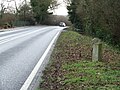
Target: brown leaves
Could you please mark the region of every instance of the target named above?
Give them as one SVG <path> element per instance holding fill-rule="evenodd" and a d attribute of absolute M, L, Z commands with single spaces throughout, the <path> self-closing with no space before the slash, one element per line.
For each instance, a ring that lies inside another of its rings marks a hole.
<path fill-rule="evenodd" d="M 52 64 L 48 67 L 47 68 L 44 72 L 43 80 L 44 80 L 40 85 L 40 86 L 42 89 L 40 90 L 74 90 L 76 88 L 76 90 L 83 87 L 83 88 L 85 87 L 84 84 L 78 85 L 76 85 L 80 87 L 76 87 L 77 86 L 72 84 L 72 85 L 67 86 L 63 81 L 67 79 L 65 77 L 66 73 L 73 72 L 73 75 L 75 75 L 77 77 L 81 77 L 86 76 L 86 74 L 82 72 L 80 73 L 74 73 L 76 69 L 77 68 L 67 70 L 66 72 L 65 68 L 64 70 L 62 66 L 67 64 L 68 65 L 74 63 L 80 62 L 82 60 L 91 60 L 92 54 L 92 45 L 91 43 L 92 39 L 88 37 L 84 36 L 82 36 L 74 32 L 64 32 L 60 37 L 53 52 L 50 60 L 52 60 Z M 119 59 L 120 61 L 120 54 L 115 52 L 108 47 L 104 47 L 103 50 L 103 59 L 106 63 L 106 68 L 108 65 L 108 61 L 110 63 L 113 63 L 114 61 L 114 64 L 111 64 L 111 66 L 110 68 L 114 70 L 114 69 L 116 70 L 120 69 L 119 65 L 119 63 L 117 68 L 115 65 L 115 60 L 117 62 Z M 102 68 L 102 66 L 98 66 L 98 68 Z M 76 39 L 80 38 L 79 39 L 79 40 Z M 70 74 L 71 76 L 72 74 L 72 73 Z M 84 67 L 86 67 L 85 65 Z M 97 70 L 97 67 L 96 68 Z"/>

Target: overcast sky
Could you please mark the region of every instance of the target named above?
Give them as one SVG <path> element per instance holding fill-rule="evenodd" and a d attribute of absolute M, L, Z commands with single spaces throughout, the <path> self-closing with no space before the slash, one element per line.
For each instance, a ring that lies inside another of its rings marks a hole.
<path fill-rule="evenodd" d="M 63 0 L 58 0 L 58 3 L 62 4 L 58 7 L 59 8 L 55 10 L 55 14 L 60 15 L 67 15 L 68 13 L 67 14 L 67 9 L 65 3 L 64 4 Z"/>
<path fill-rule="evenodd" d="M 57 8 L 59 9 L 54 10 L 54 14 L 57 15 L 67 15 L 68 14 L 67 11 L 66 6 L 63 2 L 63 0 L 57 0 L 59 1 L 57 2 L 62 4 Z M 22 1 L 23 3 L 23 0 L 16 0 L 16 1 L 19 6 Z M 14 2 L 11 2 L 9 5 L 10 6 L 14 6 Z M 2 1 L 10 1 L 8 0 L 0 0 L 0 4 Z M 9 3 L 5 3 L 7 6 L 8 4 Z M 28 0 L 26 1 L 31 1 L 29 0 Z"/>

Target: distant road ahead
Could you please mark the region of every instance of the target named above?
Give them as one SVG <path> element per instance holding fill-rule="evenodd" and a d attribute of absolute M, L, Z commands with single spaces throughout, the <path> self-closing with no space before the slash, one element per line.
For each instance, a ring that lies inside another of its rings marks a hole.
<path fill-rule="evenodd" d="M 20 89 L 32 71 L 47 48 L 49 44 L 50 44 L 52 40 L 58 32 L 60 32 L 63 28 L 56 26 L 36 26 L 32 27 L 28 27 L 16 28 L 13 30 L 12 31 L 0 32 L 0 90 L 20 90 Z"/>

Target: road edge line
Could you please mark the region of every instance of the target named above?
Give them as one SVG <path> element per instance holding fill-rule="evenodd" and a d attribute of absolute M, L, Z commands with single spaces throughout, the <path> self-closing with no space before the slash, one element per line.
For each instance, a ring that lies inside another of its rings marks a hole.
<path fill-rule="evenodd" d="M 29 76 L 22 86 L 20 90 L 28 90 L 28 89 L 32 82 L 39 69 L 43 62 L 49 52 L 49 51 L 57 38 L 61 32 L 62 31 L 59 31 L 52 40 L 47 48 L 42 56 L 39 60 L 38 62 Z"/>

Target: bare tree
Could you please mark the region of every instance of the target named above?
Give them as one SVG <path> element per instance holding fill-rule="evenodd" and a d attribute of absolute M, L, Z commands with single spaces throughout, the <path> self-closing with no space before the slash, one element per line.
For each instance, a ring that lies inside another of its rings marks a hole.
<path fill-rule="evenodd" d="M 1 2 L 0 5 L 0 17 L 1 19 L 6 9 L 4 3 L 5 2 Z"/>
<path fill-rule="evenodd" d="M 72 0 L 63 0 L 63 2 L 64 2 L 68 5 L 70 5 L 71 1 Z"/>

